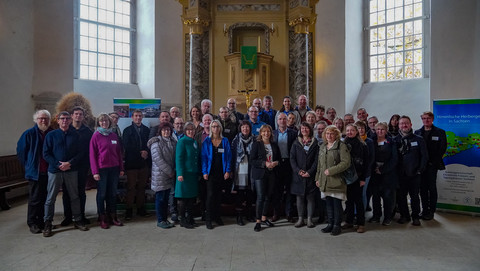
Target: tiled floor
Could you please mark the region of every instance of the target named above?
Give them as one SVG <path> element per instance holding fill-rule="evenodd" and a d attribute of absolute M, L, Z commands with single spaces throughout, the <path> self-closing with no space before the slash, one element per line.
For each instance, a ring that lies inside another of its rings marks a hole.
<path fill-rule="evenodd" d="M 226 225 L 208 231 L 202 223 L 197 229 L 188 230 L 178 226 L 167 230 L 157 228 L 154 217 L 131 220 L 123 227 L 113 227 L 105 231 L 94 223 L 89 231 L 82 232 L 71 227 L 59 227 L 50 238 L 31 234 L 26 225 L 26 204 L 24 200 L 14 204 L 11 210 L 0 212 L 0 270 L 271 270 L 480 270 L 480 217 L 445 213 L 438 213 L 433 221 L 422 222 L 422 227 L 392 223 L 389 227 L 368 223 L 366 233 L 345 232 L 336 237 L 321 232 L 322 225 L 309 229 L 305 227 L 298 230 L 284 220 L 276 223 L 276 227 L 254 232 L 252 223 L 242 227 L 235 224 L 233 216 L 224 218 Z M 87 216 L 95 220 L 95 190 L 87 192 Z M 61 200 L 57 201 L 55 224 L 60 224 L 62 211 Z"/>

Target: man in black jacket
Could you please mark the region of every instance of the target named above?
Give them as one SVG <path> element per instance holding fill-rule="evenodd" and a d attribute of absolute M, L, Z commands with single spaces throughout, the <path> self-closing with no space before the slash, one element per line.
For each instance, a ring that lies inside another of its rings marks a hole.
<path fill-rule="evenodd" d="M 433 219 L 438 197 L 436 184 L 437 172 L 439 170 L 444 170 L 445 166 L 443 160 L 443 155 L 445 154 L 447 146 L 446 135 L 444 130 L 433 125 L 434 115 L 432 112 L 429 111 L 422 113 L 421 118 L 424 126 L 420 129 L 415 131 L 415 134 L 420 136 L 425 140 L 428 152 L 428 162 L 425 170 L 421 176 L 420 192 L 422 207 L 422 214 L 421 218 L 425 220 L 429 220 Z"/>
<path fill-rule="evenodd" d="M 275 187 L 275 191 L 273 197 L 273 201 L 274 215 L 272 219 L 273 222 L 277 221 L 281 213 L 281 207 L 283 202 L 285 202 L 285 212 L 288 221 L 292 222 L 291 206 L 292 208 L 292 198 L 290 192 L 290 187 L 292 179 L 292 170 L 290 162 L 290 151 L 293 143 L 297 137 L 297 133 L 293 130 L 287 128 L 287 116 L 284 112 L 278 114 L 277 123 L 278 129 L 273 131 L 273 140 L 279 147 L 281 155 L 281 158 L 279 162 L 278 173 L 278 179 Z"/>
<path fill-rule="evenodd" d="M 419 194 L 421 175 L 425 168 L 428 160 L 428 155 L 425 142 L 422 137 L 418 136 L 413 133 L 411 119 L 407 116 L 402 116 L 399 121 L 399 135 L 394 138 L 394 141 L 397 146 L 399 155 L 399 175 L 400 193 L 398 198 L 399 202 L 398 201 L 401 217 L 398 221 L 399 224 L 403 224 L 413 219 L 412 225 L 417 226 L 421 225 L 419 220 L 420 216 L 420 201 Z M 411 207 L 412 211 L 411 216 L 408 208 L 407 199 L 409 193 L 411 200 Z"/>
<path fill-rule="evenodd" d="M 124 129 L 123 134 L 123 145 L 125 149 L 125 167 L 127 178 L 127 186 L 126 209 L 125 220 L 131 220 L 132 216 L 134 201 L 136 204 L 137 210 L 137 214 L 141 216 L 147 216 L 148 214 L 145 209 L 145 189 L 148 176 L 150 159 L 147 144 L 150 131 L 149 128 L 142 124 L 143 114 L 139 109 L 132 112 L 132 124 Z"/>

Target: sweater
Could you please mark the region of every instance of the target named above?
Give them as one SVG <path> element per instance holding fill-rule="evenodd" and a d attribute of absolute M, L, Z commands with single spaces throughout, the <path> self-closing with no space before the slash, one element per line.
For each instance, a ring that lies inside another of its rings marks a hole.
<path fill-rule="evenodd" d="M 93 175 L 98 174 L 100 169 L 114 167 L 119 167 L 122 172 L 124 169 L 123 164 L 121 143 L 116 133 L 112 132 L 107 136 L 103 135 L 97 131 L 93 135 L 90 142 L 89 151 L 90 164 L 91 170 Z"/>

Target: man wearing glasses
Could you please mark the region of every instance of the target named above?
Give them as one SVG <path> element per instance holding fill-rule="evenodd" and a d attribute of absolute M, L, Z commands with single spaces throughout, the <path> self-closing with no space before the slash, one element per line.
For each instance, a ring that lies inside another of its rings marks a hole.
<path fill-rule="evenodd" d="M 29 181 L 29 192 L 27 218 L 27 223 L 30 229 L 33 234 L 41 233 L 44 226 L 44 211 L 47 194 L 48 175 L 47 174 L 48 165 L 42 155 L 44 141 L 47 134 L 51 131 L 50 124 L 51 114 L 46 110 L 38 110 L 33 117 L 35 126 L 25 131 L 20 138 L 17 144 L 17 155 L 21 163 L 25 168 L 25 179 Z"/>
<path fill-rule="evenodd" d="M 258 109 L 256 106 L 251 106 L 248 111 L 249 121 L 252 125 L 252 134 L 256 136 L 260 134 L 259 133 L 261 126 L 265 124 L 265 123 L 259 120 L 258 119 L 259 110 Z"/>
<path fill-rule="evenodd" d="M 48 237 L 52 236 L 52 223 L 55 210 L 55 201 L 62 184 L 64 184 L 69 195 L 75 228 L 85 231 L 89 229 L 82 219 L 79 193 L 78 188 L 78 164 L 82 154 L 79 148 L 79 135 L 74 127 L 70 126 L 72 119 L 68 112 L 64 111 L 57 114 L 57 120 L 59 128 L 47 134 L 43 148 L 43 156 L 48 164 L 48 175 L 47 198 L 45 204 L 45 214 L 44 218 L 45 226 L 43 236 Z"/>

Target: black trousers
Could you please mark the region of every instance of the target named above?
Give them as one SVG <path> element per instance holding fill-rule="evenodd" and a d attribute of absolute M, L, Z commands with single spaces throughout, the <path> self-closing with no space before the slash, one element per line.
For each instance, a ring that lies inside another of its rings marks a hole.
<path fill-rule="evenodd" d="M 420 201 L 419 192 L 421 177 L 420 175 L 416 175 L 411 177 L 403 175 L 400 178 L 400 194 L 398 203 L 400 211 L 401 216 L 407 219 L 411 218 L 415 219 L 419 219 L 420 209 Z M 411 200 L 411 207 L 412 211 L 410 216 L 407 200 L 407 195 L 409 195 Z"/>
<path fill-rule="evenodd" d="M 436 211 L 436 207 L 438 196 L 436 183 L 437 175 L 437 169 L 431 165 L 427 165 L 427 166 L 421 177 L 420 192 L 422 207 L 422 215 L 432 214 Z"/>
<path fill-rule="evenodd" d="M 262 216 L 266 216 L 271 202 L 275 187 L 275 175 L 273 171 L 265 170 L 265 173 L 262 179 L 258 180 L 255 180 L 255 187 L 257 196 L 256 203 L 256 219 L 261 219 Z"/>
<path fill-rule="evenodd" d="M 81 216 L 85 216 L 86 194 L 86 186 L 88 171 L 88 169 L 79 169 L 78 172 L 78 190 L 80 201 Z M 62 187 L 63 193 L 62 198 L 64 209 L 64 217 L 67 218 L 72 218 L 72 213 L 70 201 L 69 193 L 64 193 L 68 190 L 67 189 L 64 183 Z"/>
<path fill-rule="evenodd" d="M 44 217 L 45 203 L 47 196 L 48 175 L 46 174 L 40 174 L 38 181 L 29 180 L 29 197 L 28 201 L 27 222 L 28 226 L 36 225 L 40 228 L 44 228 Z"/>
<path fill-rule="evenodd" d="M 206 221 L 211 221 L 216 219 L 220 217 L 221 198 L 222 186 L 223 177 L 218 174 L 211 174 L 206 182 Z"/>
<path fill-rule="evenodd" d="M 346 223 L 353 224 L 354 219 L 355 215 L 357 219 L 356 224 L 361 226 L 365 225 L 365 214 L 362 195 L 363 191 L 363 187 L 360 186 L 360 181 L 357 181 L 347 186 L 347 190 L 346 213 Z"/>
<path fill-rule="evenodd" d="M 289 159 L 281 159 L 279 165 L 278 170 L 278 174 L 275 185 L 275 188 L 272 201 L 274 212 L 275 215 L 279 216 L 283 214 L 282 207 L 285 203 L 285 215 L 291 216 L 291 211 L 293 203 L 296 197 L 292 197 L 290 193 L 290 189 L 292 178 L 292 171 L 290 161 Z"/>

